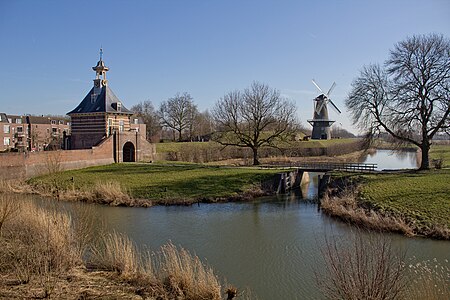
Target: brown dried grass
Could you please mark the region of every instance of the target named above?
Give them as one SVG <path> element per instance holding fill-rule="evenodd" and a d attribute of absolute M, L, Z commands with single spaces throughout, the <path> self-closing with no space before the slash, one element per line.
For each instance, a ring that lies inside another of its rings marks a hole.
<path fill-rule="evenodd" d="M 139 251 L 134 243 L 127 237 L 122 234 L 114 232 L 105 236 L 100 247 L 94 250 L 91 264 L 97 268 L 110 271 L 114 271 L 123 279 L 138 285 L 141 287 L 143 293 L 148 296 L 158 294 L 161 299 L 189 299 L 193 300 L 202 299 L 221 299 L 221 284 L 211 268 L 204 265 L 198 257 L 189 253 L 188 251 L 182 248 L 178 248 L 170 243 L 161 247 L 160 251 L 156 253 L 144 253 Z"/>
<path fill-rule="evenodd" d="M 354 191 L 350 191 L 338 196 L 330 196 L 326 193 L 321 202 L 321 209 L 326 213 L 342 220 L 356 225 L 362 228 L 375 229 L 373 230 L 395 232 L 404 234 L 408 236 L 413 236 L 414 234 L 413 228 L 402 219 L 397 217 L 383 215 L 376 211 L 360 207 L 357 202 L 356 198 L 356 194 Z"/>
<path fill-rule="evenodd" d="M 74 246 L 76 238 L 72 229 L 72 222 L 69 214 L 50 208 L 43 208 L 29 202 L 19 201 L 18 195 L 11 195 L 6 194 L 2 195 L 2 204 L 8 201 L 14 201 L 18 207 L 3 225 L 3 233 L 0 239 L 1 244 L 0 251 L 0 272 L 7 274 L 12 274 L 15 279 L 21 283 L 28 283 L 33 276 L 37 278 L 45 288 L 46 295 L 51 293 L 53 283 L 51 279 L 73 267 L 81 264 L 81 256 Z"/>

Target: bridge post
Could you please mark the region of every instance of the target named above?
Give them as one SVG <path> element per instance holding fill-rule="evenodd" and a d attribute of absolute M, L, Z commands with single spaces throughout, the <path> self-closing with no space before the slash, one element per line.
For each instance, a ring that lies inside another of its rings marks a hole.
<path fill-rule="evenodd" d="M 328 174 L 323 174 L 325 175 L 319 175 L 318 177 L 319 181 L 318 186 L 318 198 L 321 199 L 325 193 L 331 178 L 332 177 Z"/>

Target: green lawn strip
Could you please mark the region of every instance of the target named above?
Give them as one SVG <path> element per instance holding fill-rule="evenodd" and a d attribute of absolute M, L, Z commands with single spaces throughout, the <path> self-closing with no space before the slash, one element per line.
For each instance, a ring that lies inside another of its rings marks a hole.
<path fill-rule="evenodd" d="M 435 144 L 431 146 L 431 147 L 429 155 L 430 155 L 430 159 L 442 159 L 443 163 L 442 167 L 445 168 L 449 168 L 450 166 L 450 145 L 435 145 Z"/>
<path fill-rule="evenodd" d="M 391 213 L 402 216 L 409 220 L 414 220 L 419 227 L 429 227 L 435 224 L 443 226 L 450 227 L 450 170 L 433 170 L 424 172 L 408 173 L 387 174 L 363 175 L 363 182 L 359 200 L 370 205 L 383 212 Z"/>
<path fill-rule="evenodd" d="M 105 166 L 92 167 L 79 170 L 67 171 L 52 175 L 41 176 L 28 180 L 31 185 L 44 185 L 51 186 L 56 182 L 63 189 L 90 190 L 96 183 L 113 182 L 118 184 L 134 198 L 158 200 L 167 199 L 191 199 L 226 197 L 235 196 L 244 192 L 266 180 L 270 179 L 275 174 L 281 172 L 277 170 L 270 170 L 251 168 L 237 168 L 215 167 L 192 164 L 114 164 Z"/>

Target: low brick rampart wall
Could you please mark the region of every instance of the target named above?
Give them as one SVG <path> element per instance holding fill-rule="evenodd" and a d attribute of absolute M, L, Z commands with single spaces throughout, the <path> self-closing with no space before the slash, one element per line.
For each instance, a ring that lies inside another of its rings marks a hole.
<path fill-rule="evenodd" d="M 0 179 L 22 179 L 57 171 L 83 168 L 91 166 L 102 165 L 114 163 L 112 139 L 107 139 L 97 147 L 94 147 L 90 149 L 76 150 L 45 151 L 39 152 L 11 153 L 6 153 L 0 154 Z"/>

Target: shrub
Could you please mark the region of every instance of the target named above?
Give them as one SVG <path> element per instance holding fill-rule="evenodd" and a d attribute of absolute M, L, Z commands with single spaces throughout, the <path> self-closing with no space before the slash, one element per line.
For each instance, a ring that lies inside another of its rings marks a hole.
<path fill-rule="evenodd" d="M 404 260 L 405 252 L 393 248 L 389 239 L 381 235 L 367 235 L 361 231 L 357 231 L 356 234 L 349 238 L 335 238 L 331 240 L 327 237 L 325 241 L 325 245 L 321 252 L 325 263 L 325 267 L 323 271 L 316 271 L 316 281 L 323 292 L 328 299 L 397 299 L 401 299 L 406 289 L 406 282 Z"/>

